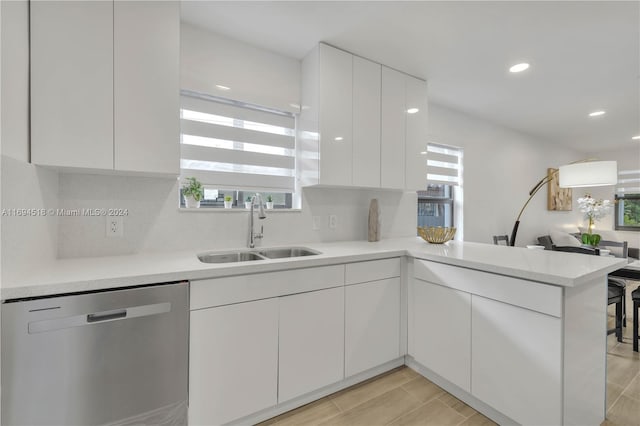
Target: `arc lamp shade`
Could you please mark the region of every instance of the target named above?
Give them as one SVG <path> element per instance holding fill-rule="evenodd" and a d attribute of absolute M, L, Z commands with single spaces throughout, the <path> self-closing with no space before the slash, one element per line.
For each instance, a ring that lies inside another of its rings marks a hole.
<path fill-rule="evenodd" d="M 618 177 L 617 172 L 617 161 L 590 161 L 588 162 L 582 162 L 564 165 L 559 167 L 559 186 L 563 188 L 590 187 L 616 185 Z"/>

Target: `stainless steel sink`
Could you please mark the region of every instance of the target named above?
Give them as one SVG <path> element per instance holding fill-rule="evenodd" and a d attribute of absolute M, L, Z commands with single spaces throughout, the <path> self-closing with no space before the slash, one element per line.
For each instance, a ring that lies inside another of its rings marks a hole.
<path fill-rule="evenodd" d="M 248 261 L 265 260 L 265 257 L 262 256 L 255 252 L 245 251 L 239 251 L 237 252 L 227 252 L 223 253 L 219 252 L 213 253 L 207 253 L 199 254 L 198 257 L 199 260 L 204 263 L 231 263 Z"/>
<path fill-rule="evenodd" d="M 320 254 L 320 252 L 304 247 L 281 247 L 277 248 L 267 248 L 259 250 L 249 250 L 222 252 L 214 252 L 202 253 L 197 256 L 200 261 L 204 263 L 234 263 L 238 262 L 262 260 L 287 258 L 307 256 Z"/>
<path fill-rule="evenodd" d="M 284 248 L 279 248 L 263 249 L 259 251 L 259 254 L 270 259 L 274 259 L 296 257 L 315 255 L 321 254 L 320 252 L 304 247 L 282 247 Z"/>

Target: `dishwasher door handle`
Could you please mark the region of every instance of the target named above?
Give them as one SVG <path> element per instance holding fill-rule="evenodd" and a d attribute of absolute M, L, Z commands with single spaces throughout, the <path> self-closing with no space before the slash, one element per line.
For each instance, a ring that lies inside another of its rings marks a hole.
<path fill-rule="evenodd" d="M 104 311 L 87 314 L 33 321 L 28 323 L 28 333 L 32 334 L 52 331 L 66 328 L 95 325 L 112 321 L 130 320 L 131 319 L 166 313 L 171 312 L 171 302 L 161 303 L 128 307 L 123 309 Z"/>
<path fill-rule="evenodd" d="M 123 318 L 126 318 L 127 314 L 127 309 L 120 309 L 122 310 L 107 311 L 89 314 L 86 317 L 87 323 L 92 323 L 111 320 Z"/>

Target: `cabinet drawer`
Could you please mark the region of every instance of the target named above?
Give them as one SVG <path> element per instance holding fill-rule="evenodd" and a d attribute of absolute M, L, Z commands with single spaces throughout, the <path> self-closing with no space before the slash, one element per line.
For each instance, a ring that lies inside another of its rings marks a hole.
<path fill-rule="evenodd" d="M 345 278 L 346 285 L 398 277 L 399 277 L 401 272 L 401 262 L 400 258 L 392 258 L 388 259 L 352 263 L 346 265 Z"/>
<path fill-rule="evenodd" d="M 506 276 L 482 272 L 476 270 L 416 259 L 414 263 L 414 277 L 418 279 L 471 293 L 558 317 L 562 317 L 562 288 Z"/>
<path fill-rule="evenodd" d="M 299 269 L 229 277 L 191 281 L 190 294 L 190 309 L 193 310 L 242 302 L 305 292 L 340 286 L 344 286 L 344 264 L 323 267 Z"/>

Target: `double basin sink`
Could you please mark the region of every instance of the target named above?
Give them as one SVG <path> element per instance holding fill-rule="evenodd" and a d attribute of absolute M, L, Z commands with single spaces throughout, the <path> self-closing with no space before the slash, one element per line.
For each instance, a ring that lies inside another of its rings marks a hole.
<path fill-rule="evenodd" d="M 298 257 L 316 255 L 320 254 L 320 252 L 304 247 L 284 247 L 280 248 L 271 248 L 251 250 L 246 250 L 222 252 L 212 252 L 202 253 L 197 256 L 200 261 L 204 263 L 230 263 L 261 260 L 276 259 Z"/>

